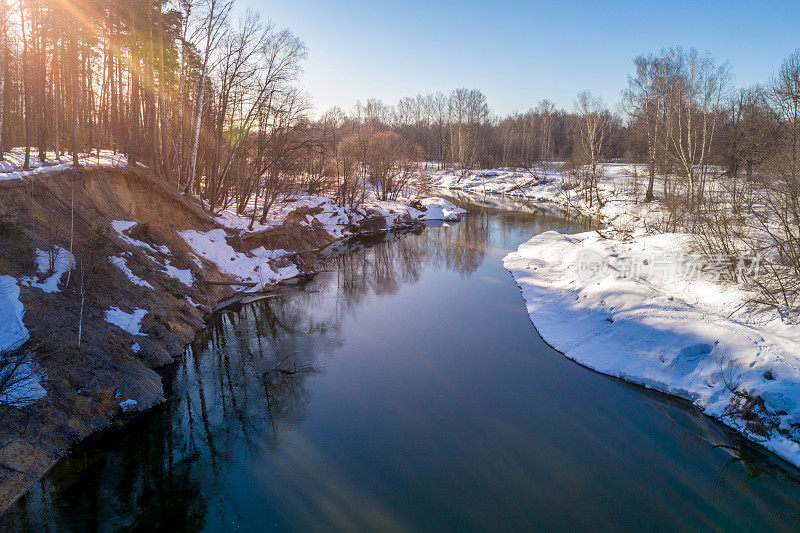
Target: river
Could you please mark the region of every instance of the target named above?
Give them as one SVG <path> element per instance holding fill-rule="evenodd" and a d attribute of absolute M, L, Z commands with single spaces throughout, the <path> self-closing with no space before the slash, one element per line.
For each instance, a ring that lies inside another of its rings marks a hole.
<path fill-rule="evenodd" d="M 5 515 L 2 525 L 7 529 L 96 530 L 382 530 L 513 530 L 537 528 L 608 531 L 624 528 L 675 530 L 793 530 L 800 524 L 800 478 L 795 468 L 746 441 L 684 402 L 592 372 L 570 361 L 543 343 L 530 321 L 515 281 L 501 265 L 502 257 L 536 233 L 552 229 L 576 233 L 590 227 L 587 222 L 547 213 L 519 201 L 506 205 L 494 198 L 467 201 L 468 217 L 459 223 L 433 225 L 415 234 L 377 239 L 329 261 L 315 278 L 280 298 L 264 300 L 222 311 L 165 376 L 166 404 L 89 439 L 58 465 Z"/>

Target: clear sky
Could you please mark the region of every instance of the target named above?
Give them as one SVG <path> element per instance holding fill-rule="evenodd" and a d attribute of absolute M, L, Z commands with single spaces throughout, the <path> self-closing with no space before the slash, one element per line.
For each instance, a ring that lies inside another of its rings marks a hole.
<path fill-rule="evenodd" d="M 717 59 L 731 63 L 737 87 L 765 82 L 785 57 L 800 46 L 800 1 L 646 1 L 501 1 L 372 0 L 239 0 L 239 6 L 252 6 L 281 27 L 288 27 L 308 45 L 309 53 L 302 80 L 313 101 L 317 114 L 336 104 L 349 112 L 357 101 L 375 98 L 395 104 L 401 97 L 462 87 L 482 89 L 495 113 L 505 114 L 513 110 L 526 110 L 545 97 L 570 110 L 577 92 L 586 88 L 603 97 L 608 105 L 615 105 L 631 71 L 632 57 L 676 44 L 711 52 Z"/>

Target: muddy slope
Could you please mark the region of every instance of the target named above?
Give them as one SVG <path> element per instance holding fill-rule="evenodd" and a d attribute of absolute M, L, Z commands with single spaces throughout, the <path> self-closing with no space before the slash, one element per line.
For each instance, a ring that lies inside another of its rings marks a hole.
<path fill-rule="evenodd" d="M 30 407 L 0 409 L 0 512 L 7 507 L 80 439 L 108 425 L 121 415 L 120 401 L 134 398 L 140 411 L 162 401 L 162 380 L 154 369 L 171 361 L 204 324 L 203 317 L 220 301 L 232 295 L 231 287 L 204 283 L 227 280 L 213 265 L 195 257 L 177 232 L 185 229 L 206 230 L 218 227 L 199 207 L 163 186 L 143 169 L 97 169 L 46 174 L 24 181 L 0 182 L 0 273 L 19 278 L 36 275 L 35 252 L 59 246 L 72 249 L 77 262 L 83 265 L 83 276 L 76 270 L 59 292 L 51 293 L 22 285 L 21 298 L 26 310 L 25 323 L 33 337 L 27 347 L 46 378 L 47 396 Z M 324 230 L 299 231 L 299 226 L 288 219 L 286 225 L 232 244 L 246 250 L 262 245 L 300 251 L 321 247 L 334 241 Z M 134 336 L 105 321 L 104 311 L 113 306 L 128 312 L 137 307 L 148 310 L 140 329 L 148 336 Z M 114 220 L 138 222 L 128 236 L 151 245 L 150 249 L 128 243 L 109 224 Z M 112 256 L 124 257 L 129 269 L 153 287 L 137 286 L 108 259 Z M 176 268 L 191 271 L 196 281 L 191 288 L 166 274 L 165 262 Z M 77 347 L 82 281 L 84 302 L 81 347 Z"/>

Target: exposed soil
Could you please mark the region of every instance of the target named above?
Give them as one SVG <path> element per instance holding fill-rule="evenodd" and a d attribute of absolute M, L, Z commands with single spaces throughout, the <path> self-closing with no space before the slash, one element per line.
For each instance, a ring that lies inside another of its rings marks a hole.
<path fill-rule="evenodd" d="M 51 295 L 36 288 L 21 286 L 21 298 L 26 310 L 25 323 L 31 333 L 34 358 L 46 377 L 47 397 L 24 409 L 7 408 L 0 412 L 0 512 L 5 509 L 78 441 L 113 422 L 121 413 L 119 402 L 130 397 L 138 402 L 137 409 L 148 409 L 163 400 L 162 378 L 154 369 L 171 362 L 204 325 L 204 317 L 221 301 L 235 294 L 230 286 L 205 283 L 230 280 L 210 263 L 196 257 L 177 232 L 187 229 L 208 230 L 219 226 L 198 205 L 167 189 L 141 168 L 79 170 L 41 175 L 22 181 L 0 181 L 0 272 L 18 278 L 36 275 L 35 249 L 51 249 L 54 244 L 73 251 L 77 262 L 83 265 L 84 276 L 74 270 L 67 285 Z M 242 252 L 261 246 L 299 252 L 293 259 L 302 267 L 315 261 L 315 252 L 335 240 L 320 226 L 300 225 L 309 208 L 290 214 L 284 225 L 228 242 Z M 113 305 L 127 312 L 137 307 L 148 310 L 141 327 L 146 336 L 134 336 L 105 321 L 104 311 Z M 139 222 L 128 235 L 156 247 L 166 245 L 171 254 L 149 252 L 125 242 L 109 225 L 114 219 Z M 132 284 L 121 270 L 109 262 L 108 257 L 125 253 L 128 268 L 152 285 L 153 289 Z M 197 281 L 191 288 L 165 274 L 162 264 L 167 257 L 174 267 L 191 270 Z M 85 298 L 81 347 L 77 347 L 82 280 Z M 132 349 L 133 342 L 142 347 L 137 354 Z M 188 295 L 198 308 L 186 301 Z"/>

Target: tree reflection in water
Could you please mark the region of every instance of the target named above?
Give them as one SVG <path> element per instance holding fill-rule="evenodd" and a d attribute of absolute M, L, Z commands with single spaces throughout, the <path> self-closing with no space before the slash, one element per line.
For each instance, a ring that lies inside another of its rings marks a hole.
<path fill-rule="evenodd" d="M 435 261 L 468 277 L 482 261 L 488 242 L 488 220 L 478 216 L 451 227 L 433 227 L 405 238 L 385 237 L 382 244 L 332 259 L 332 271 L 325 271 L 289 298 L 262 300 L 219 314 L 187 350 L 181 362 L 165 373 L 166 404 L 139 418 L 110 429 L 80 445 L 72 459 L 59 463 L 52 473 L 33 489 L 6 518 L 6 522 L 29 528 L 93 527 L 102 525 L 102 529 L 163 529 L 194 530 L 202 528 L 210 507 L 236 507 L 237 494 L 208 490 L 208 486 L 220 486 L 223 466 L 280 446 L 282 431 L 304 420 L 309 394 L 305 384 L 309 376 L 319 372 L 318 357 L 343 344 L 338 324 L 342 315 L 371 294 L 380 296 L 394 294 L 403 284 L 418 282 L 425 262 Z M 296 352 L 282 367 L 297 373 L 269 372 L 285 355 Z M 209 494 L 228 501 L 209 501 Z"/>

